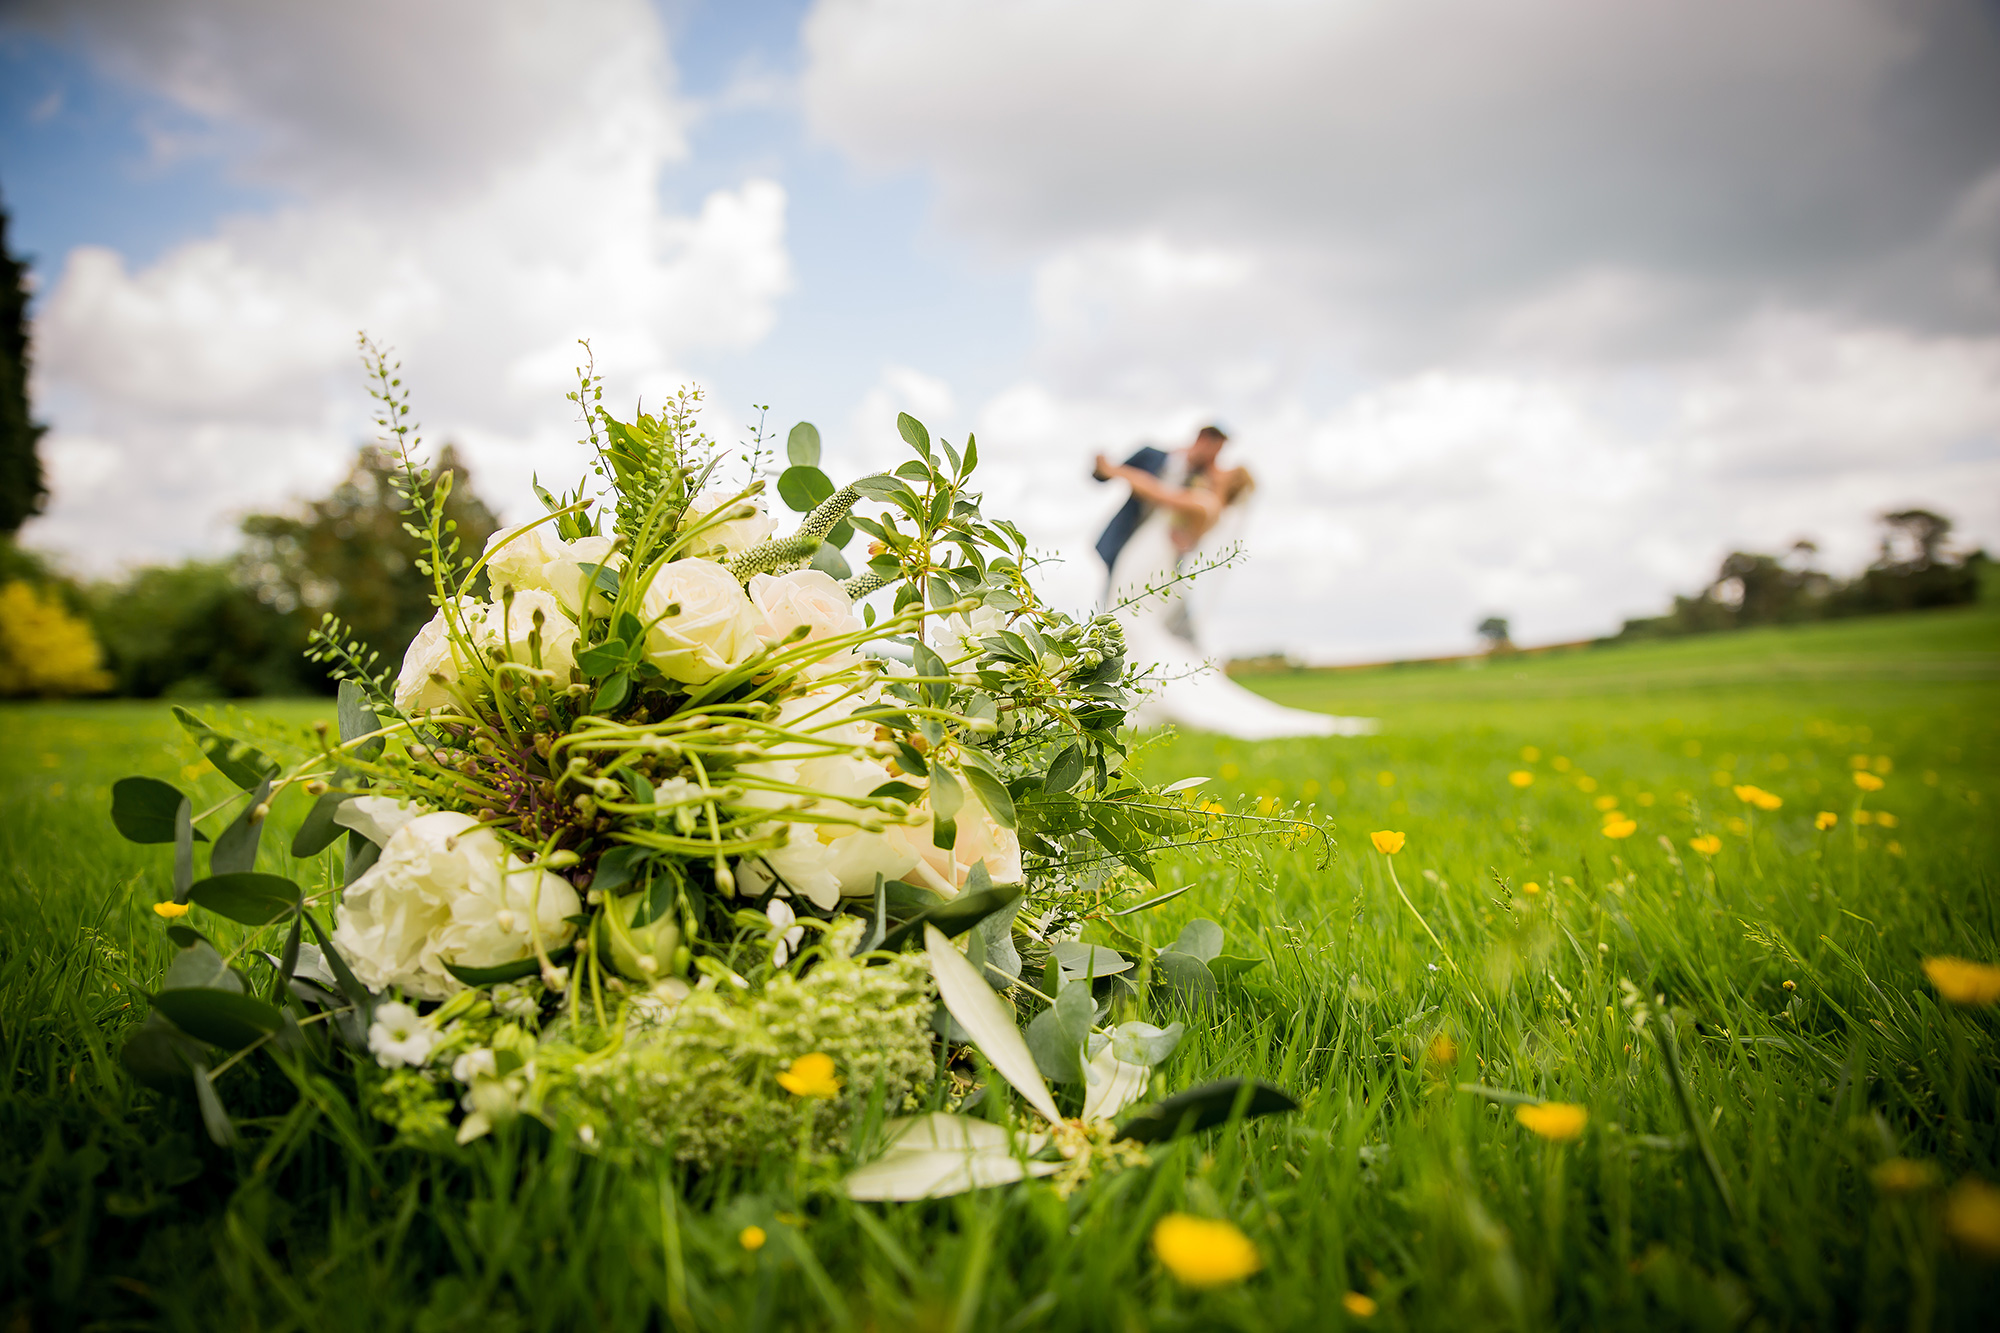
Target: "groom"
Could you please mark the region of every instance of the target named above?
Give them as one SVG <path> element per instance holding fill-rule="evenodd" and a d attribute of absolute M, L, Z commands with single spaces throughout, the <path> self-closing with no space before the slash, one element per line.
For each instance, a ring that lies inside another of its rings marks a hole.
<path fill-rule="evenodd" d="M 1211 470 L 1228 437 L 1218 426 L 1211 424 L 1202 427 L 1190 445 L 1171 453 L 1149 446 L 1141 447 L 1123 464 L 1152 474 L 1172 486 L 1185 487 L 1195 478 Z M 1152 508 L 1133 494 L 1110 521 L 1096 545 L 1096 550 L 1106 565 L 1108 578 L 1117 558 Z M 1109 479 L 1099 473 L 1094 479 L 1101 481 Z"/>

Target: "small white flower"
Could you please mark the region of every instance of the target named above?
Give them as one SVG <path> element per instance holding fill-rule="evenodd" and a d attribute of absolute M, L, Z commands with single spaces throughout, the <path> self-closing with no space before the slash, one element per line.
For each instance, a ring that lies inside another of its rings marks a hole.
<path fill-rule="evenodd" d="M 505 1018 L 528 1018 L 537 1015 L 539 1007 L 538 1000 L 525 984 L 503 983 L 494 987 L 490 993 L 495 1011 Z"/>
<path fill-rule="evenodd" d="M 497 1066 L 495 1053 L 489 1048 L 481 1047 L 469 1050 L 459 1056 L 453 1063 L 451 1071 L 453 1079 L 461 1083 L 469 1084 L 482 1077 L 497 1077 Z"/>
<path fill-rule="evenodd" d="M 968 614 L 952 614 L 933 627 L 932 634 L 934 648 L 954 659 L 984 652 L 980 640 L 994 636 L 1007 627 L 1009 614 L 994 607 L 980 606 Z"/>
<path fill-rule="evenodd" d="M 424 1023 L 413 1007 L 400 1002 L 391 1001 L 378 1005 L 368 1033 L 369 1050 L 380 1065 L 386 1068 L 419 1067 L 425 1064 L 438 1040 L 438 1034 Z"/>
<path fill-rule="evenodd" d="M 795 924 L 797 919 L 795 911 L 782 898 L 774 897 L 766 908 L 766 915 L 773 927 L 773 934 L 778 936 L 773 953 L 773 966 L 782 967 L 797 948 L 804 935 L 804 928 Z"/>

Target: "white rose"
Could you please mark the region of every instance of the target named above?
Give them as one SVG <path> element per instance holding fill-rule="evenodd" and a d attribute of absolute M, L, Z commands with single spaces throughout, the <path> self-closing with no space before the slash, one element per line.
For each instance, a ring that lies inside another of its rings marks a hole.
<path fill-rule="evenodd" d="M 459 706 L 450 688 L 459 682 L 465 649 L 454 641 L 447 630 L 445 614 L 441 609 L 419 632 L 406 651 L 394 692 L 395 705 L 406 713 L 418 715 Z M 461 603 L 459 609 L 462 618 L 476 622 L 483 619 L 484 610 L 476 604 Z"/>
<path fill-rule="evenodd" d="M 335 944 L 358 978 L 374 990 L 396 985 L 417 998 L 441 1000 L 462 987 L 443 965 L 483 968 L 521 960 L 533 954 L 530 921 L 538 921 L 544 948 L 553 950 L 568 942 L 575 930 L 565 919 L 581 910 L 578 898 L 566 880 L 519 864 L 496 835 L 462 812 L 435 812 L 408 821 L 390 836 L 377 863 L 349 886 L 336 913 Z"/>
<path fill-rule="evenodd" d="M 537 591 L 554 592 L 545 572 L 548 565 L 561 556 L 564 545 L 552 522 L 542 522 L 531 527 L 493 534 L 488 540 L 484 554 L 489 584 L 497 598 L 501 589 L 511 586 L 518 592 Z"/>
<path fill-rule="evenodd" d="M 956 835 L 951 849 L 936 848 L 932 834 L 933 822 L 927 801 L 924 808 L 925 823 L 912 831 L 912 840 L 918 848 L 919 864 L 914 868 L 922 883 L 951 897 L 964 888 L 974 864 L 984 864 L 992 883 L 999 885 L 1020 883 L 1023 875 L 1020 846 L 1016 833 L 999 825 L 961 777 L 957 779 L 966 795 L 955 819 Z"/>
<path fill-rule="evenodd" d="M 764 617 L 760 633 L 769 642 L 780 642 L 800 626 L 808 627 L 807 639 L 826 639 L 862 632 L 863 626 L 853 612 L 852 602 L 838 581 L 820 570 L 806 569 L 780 575 L 754 574 L 749 585 L 749 596 Z"/>
<path fill-rule="evenodd" d="M 379 1065 L 388 1068 L 404 1066 L 419 1067 L 426 1063 L 439 1038 L 437 1033 L 422 1021 L 415 1009 L 406 1004 L 390 1001 L 377 1006 L 368 1033 L 369 1050 Z"/>
<path fill-rule="evenodd" d="M 543 567 L 542 574 L 545 585 L 557 598 L 572 618 L 581 618 L 588 590 L 596 577 L 595 568 L 586 572 L 582 565 L 605 566 L 617 571 L 624 566 L 624 554 L 614 551 L 614 539 L 604 536 L 587 536 L 563 544 L 561 551 Z M 591 605 L 594 610 L 602 612 L 606 604 L 604 593 L 600 590 L 591 594 Z"/>
<path fill-rule="evenodd" d="M 699 558 L 671 561 L 658 569 L 642 600 L 642 615 L 647 624 L 646 657 L 669 678 L 691 685 L 706 682 L 760 650 L 756 610 L 735 578 L 722 564 Z"/>
<path fill-rule="evenodd" d="M 775 522 L 756 501 L 747 498 L 738 500 L 731 493 L 716 490 L 702 492 L 690 505 L 682 524 L 683 530 L 702 525 L 719 511 L 727 509 L 748 511 L 745 516 L 703 526 L 690 542 L 691 554 L 706 556 L 720 555 L 723 560 L 736 556 L 768 539 L 775 530 Z"/>
<path fill-rule="evenodd" d="M 490 658 L 496 654 L 504 660 L 533 667 L 538 656 L 541 668 L 553 674 L 556 689 L 568 685 L 580 631 L 553 595 L 545 591 L 517 591 L 509 604 L 497 603 L 487 608 L 474 633 L 477 647 Z M 535 651 L 530 639 L 539 635 L 539 652 Z M 541 617 L 539 628 L 536 623 L 537 612 Z"/>
<path fill-rule="evenodd" d="M 790 823 L 786 845 L 740 867 L 738 887 L 755 897 L 777 884 L 807 899 L 823 910 L 831 910 L 842 897 L 872 897 L 877 873 L 887 880 L 899 879 L 919 863 L 914 830 L 895 825 L 875 834 L 848 825 Z"/>

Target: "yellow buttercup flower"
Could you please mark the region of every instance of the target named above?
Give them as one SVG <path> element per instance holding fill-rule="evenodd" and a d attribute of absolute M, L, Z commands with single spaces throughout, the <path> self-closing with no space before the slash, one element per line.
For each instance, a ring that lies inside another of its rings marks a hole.
<path fill-rule="evenodd" d="M 153 909 L 157 915 L 167 919 L 176 919 L 185 915 L 189 912 L 190 908 L 188 904 L 166 901 L 155 904 Z"/>
<path fill-rule="evenodd" d="M 1637 822 L 1626 817 L 1617 820 L 1608 822 L 1603 826 L 1602 832 L 1604 836 L 1614 839 L 1624 839 L 1636 832 L 1638 828 Z"/>
<path fill-rule="evenodd" d="M 1523 894 L 1536 895 L 1540 894 L 1542 890 L 1540 885 L 1536 882 L 1532 881 L 1527 881 L 1522 887 Z"/>
<path fill-rule="evenodd" d="M 1886 785 L 1883 779 L 1871 772 L 1863 770 L 1855 770 L 1852 776 L 1855 786 L 1865 792 L 1875 792 L 1883 789 Z"/>
<path fill-rule="evenodd" d="M 1434 1036 L 1427 1049 L 1427 1058 L 1432 1064 L 1443 1066 L 1456 1064 L 1459 1054 L 1459 1046 L 1448 1032 L 1439 1032 Z"/>
<path fill-rule="evenodd" d="M 1153 1230 L 1152 1243 L 1158 1259 L 1178 1281 L 1192 1288 L 1205 1289 L 1241 1281 L 1262 1268 L 1261 1258 L 1253 1242 L 1230 1222 L 1175 1212 L 1162 1217 Z"/>
<path fill-rule="evenodd" d="M 753 1253 L 761 1249 L 766 1242 L 767 1238 L 766 1234 L 762 1228 L 752 1225 L 744 1228 L 739 1232 L 738 1239 L 740 1246 L 745 1250 Z"/>
<path fill-rule="evenodd" d="M 1822 831 L 1829 830 L 1837 825 L 1839 817 L 1837 813 L 1829 811 L 1819 811 L 1815 819 L 1815 827 Z"/>
<path fill-rule="evenodd" d="M 1764 811 L 1774 811 L 1782 806 L 1782 798 L 1753 785 L 1744 784 L 1733 787 L 1735 794 L 1739 799 Z"/>
<path fill-rule="evenodd" d="M 1379 830 L 1371 833 L 1371 842 L 1377 851 L 1386 855 L 1393 855 L 1404 848 L 1407 835 L 1399 831 Z"/>
<path fill-rule="evenodd" d="M 1964 1245 L 1991 1257 L 2000 1257 L 2000 1189 L 1968 1177 L 1953 1188 L 1946 1200 L 1945 1225 L 1947 1232 Z"/>
<path fill-rule="evenodd" d="M 1515 788 L 1526 788 L 1534 783 L 1534 774 L 1526 770 L 1515 770 L 1508 775 L 1508 780 Z"/>
<path fill-rule="evenodd" d="M 1610 812 L 1616 810 L 1619 804 L 1619 798 L 1608 794 L 1595 799 L 1594 805 L 1600 812 Z"/>
<path fill-rule="evenodd" d="M 841 1081 L 835 1077 L 835 1063 L 832 1057 L 823 1053 L 815 1052 L 800 1057 L 793 1062 L 787 1070 L 776 1075 L 779 1085 L 799 1097 L 833 1098 L 841 1091 Z"/>
<path fill-rule="evenodd" d="M 1722 840 L 1718 835 L 1708 834 L 1689 839 L 1689 847 L 1704 856 L 1713 856 L 1719 853 L 1722 847 Z"/>
<path fill-rule="evenodd" d="M 1342 1298 L 1342 1306 L 1349 1315 L 1362 1319 L 1372 1318 L 1378 1311 L 1378 1303 L 1370 1297 L 1356 1291 L 1347 1291 Z"/>
<path fill-rule="evenodd" d="M 1884 811 L 1875 812 L 1874 822 L 1879 826 L 1886 828 L 1894 828 L 1898 826 L 1899 820 L 1894 814 Z"/>
<path fill-rule="evenodd" d="M 1930 1163 L 1897 1157 L 1886 1159 L 1872 1168 L 1870 1175 L 1877 1188 L 1888 1194 L 1906 1194 L 1929 1188 L 1937 1182 L 1937 1169 Z"/>
<path fill-rule="evenodd" d="M 1961 1006 L 1988 1006 L 2000 1001 L 2000 968 L 1952 956 L 1924 958 L 1922 968 L 1934 987 L 1944 999 Z"/>
<path fill-rule="evenodd" d="M 1534 1105 L 1521 1105 L 1516 1107 L 1516 1120 L 1535 1134 L 1553 1141 L 1564 1142 L 1579 1138 L 1586 1127 L 1589 1116 L 1587 1108 L 1573 1104 L 1546 1102 Z"/>

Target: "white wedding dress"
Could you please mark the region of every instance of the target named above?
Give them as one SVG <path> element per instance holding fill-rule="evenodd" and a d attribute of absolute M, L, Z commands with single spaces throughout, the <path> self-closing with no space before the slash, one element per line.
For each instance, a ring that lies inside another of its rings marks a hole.
<path fill-rule="evenodd" d="M 1144 520 L 1119 555 L 1112 573 L 1110 603 L 1125 632 L 1128 662 L 1153 669 L 1151 688 L 1132 713 L 1132 724 L 1141 728 L 1172 724 L 1188 730 L 1211 732 L 1249 741 L 1286 737 L 1372 734 L 1379 727 L 1375 719 L 1338 716 L 1283 707 L 1243 687 L 1209 664 L 1195 643 L 1188 583 L 1181 583 L 1160 595 L 1142 595 L 1147 586 L 1158 586 L 1173 576 L 1180 555 L 1173 544 L 1170 512 L 1157 506 Z M 1243 508 L 1235 503 L 1206 537 L 1203 545 L 1214 549 L 1223 545 L 1223 531 Z M 1188 558 L 1200 559 L 1199 549 Z"/>

